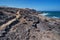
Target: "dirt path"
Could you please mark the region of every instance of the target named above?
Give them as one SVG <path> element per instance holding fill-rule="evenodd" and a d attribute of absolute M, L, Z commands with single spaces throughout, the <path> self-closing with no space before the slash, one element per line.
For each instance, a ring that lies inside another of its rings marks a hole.
<path fill-rule="evenodd" d="M 20 16 L 19 11 L 21 10 L 17 11 L 16 16 L 17 17 L 9 21 L 1 26 L 0 25 L 0 30 L 4 29 L 5 28 L 12 23 L 17 20 Z"/>

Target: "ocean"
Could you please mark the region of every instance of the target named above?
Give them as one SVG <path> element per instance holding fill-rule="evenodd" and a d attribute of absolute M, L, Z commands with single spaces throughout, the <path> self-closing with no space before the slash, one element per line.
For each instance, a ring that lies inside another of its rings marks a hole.
<path fill-rule="evenodd" d="M 42 14 L 40 15 L 47 16 L 53 18 L 59 18 L 60 20 L 60 11 L 42 11 Z"/>

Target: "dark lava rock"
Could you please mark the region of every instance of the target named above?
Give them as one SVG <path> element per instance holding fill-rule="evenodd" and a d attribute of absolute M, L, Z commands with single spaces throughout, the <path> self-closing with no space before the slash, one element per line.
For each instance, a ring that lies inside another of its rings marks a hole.
<path fill-rule="evenodd" d="M 26 8 L 24 9 L 16 8 L 4 7 L 0 7 L 0 40 L 60 40 L 60 20 L 58 19 L 56 19 L 48 18 L 39 14 L 39 12 L 33 9 Z"/>

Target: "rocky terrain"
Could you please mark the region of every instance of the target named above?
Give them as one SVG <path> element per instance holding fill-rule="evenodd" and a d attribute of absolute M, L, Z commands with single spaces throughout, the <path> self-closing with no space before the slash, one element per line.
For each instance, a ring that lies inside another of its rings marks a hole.
<path fill-rule="evenodd" d="M 22 9 L 24 8 L 18 8 L 4 7 L 0 7 L 0 40 L 60 40 L 60 19 L 56 19 L 50 18 L 40 15 L 40 12 L 37 11 L 33 9 L 26 8 Z"/>

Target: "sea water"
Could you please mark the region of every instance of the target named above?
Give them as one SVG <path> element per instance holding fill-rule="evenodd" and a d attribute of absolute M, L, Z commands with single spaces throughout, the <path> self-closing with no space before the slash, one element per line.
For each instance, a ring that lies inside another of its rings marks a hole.
<path fill-rule="evenodd" d="M 42 11 L 42 14 L 40 15 L 47 16 L 53 18 L 60 18 L 60 11 Z"/>

